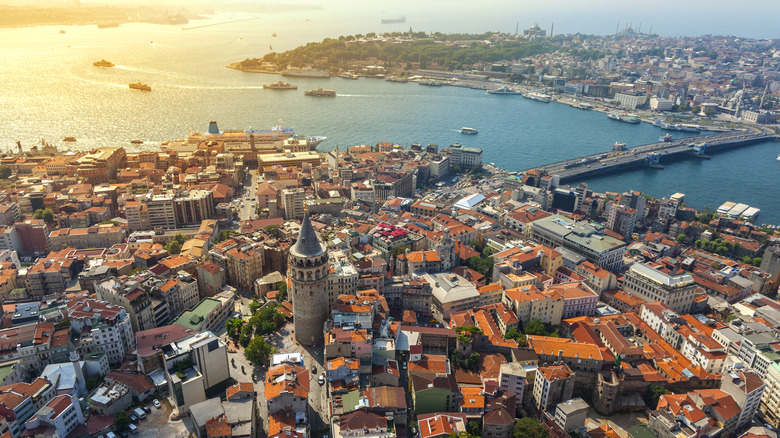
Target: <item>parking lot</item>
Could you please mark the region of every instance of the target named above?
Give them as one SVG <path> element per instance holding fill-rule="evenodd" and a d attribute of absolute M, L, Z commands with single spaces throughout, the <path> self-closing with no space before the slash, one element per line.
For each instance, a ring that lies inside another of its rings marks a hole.
<path fill-rule="evenodd" d="M 188 437 L 193 430 L 188 416 L 184 420 L 170 421 L 170 414 L 172 410 L 170 403 L 163 401 L 161 409 L 156 409 L 152 404 L 150 398 L 144 403 L 151 408 L 151 412 L 146 414 L 146 419 L 140 420 L 137 424 L 138 430 L 137 434 L 130 434 L 127 436 L 142 438 L 158 438 L 162 437 L 181 438 Z"/>

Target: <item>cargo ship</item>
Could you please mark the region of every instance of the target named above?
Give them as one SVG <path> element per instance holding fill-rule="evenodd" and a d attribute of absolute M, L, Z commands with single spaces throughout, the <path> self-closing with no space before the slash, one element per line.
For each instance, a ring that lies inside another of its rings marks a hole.
<path fill-rule="evenodd" d="M 289 67 L 282 72 L 282 76 L 299 77 L 304 77 L 325 78 L 330 77 L 330 72 L 326 70 L 322 70 L 314 69 L 310 67 L 304 68 L 299 68 Z"/>
<path fill-rule="evenodd" d="M 263 87 L 264 89 L 285 90 L 293 90 L 298 88 L 297 85 L 290 84 L 281 80 L 271 84 L 264 84 Z"/>
<path fill-rule="evenodd" d="M 116 65 L 104 59 L 102 59 L 99 61 L 93 62 L 93 66 L 99 67 L 110 68 L 115 66 Z"/>
<path fill-rule="evenodd" d="M 151 87 L 147 85 L 140 82 L 136 82 L 138 83 L 133 83 L 129 84 L 129 88 L 133 89 L 137 89 L 137 90 L 150 92 L 151 91 Z"/>
<path fill-rule="evenodd" d="M 406 20 L 405 16 L 401 16 L 401 17 L 393 19 L 381 19 L 381 24 L 401 24 L 406 22 Z"/>
<path fill-rule="evenodd" d="M 336 92 L 334 90 L 324 89 L 320 87 L 314 90 L 308 90 L 304 91 L 304 94 L 308 96 L 321 97 L 334 97 L 336 96 Z"/>

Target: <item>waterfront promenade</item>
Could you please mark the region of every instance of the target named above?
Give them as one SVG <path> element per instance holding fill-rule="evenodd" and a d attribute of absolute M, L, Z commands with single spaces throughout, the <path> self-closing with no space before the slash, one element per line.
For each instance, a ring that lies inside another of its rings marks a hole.
<path fill-rule="evenodd" d="M 747 130 L 732 131 L 681 139 L 668 142 L 658 142 L 620 150 L 607 151 L 569 159 L 527 169 L 521 172 L 535 170 L 544 175 L 558 175 L 561 182 L 568 182 L 574 180 L 581 180 L 589 177 L 628 170 L 632 168 L 649 166 L 663 170 L 663 163 L 686 158 L 709 159 L 709 154 L 724 150 L 778 139 L 777 135 L 755 128 Z"/>

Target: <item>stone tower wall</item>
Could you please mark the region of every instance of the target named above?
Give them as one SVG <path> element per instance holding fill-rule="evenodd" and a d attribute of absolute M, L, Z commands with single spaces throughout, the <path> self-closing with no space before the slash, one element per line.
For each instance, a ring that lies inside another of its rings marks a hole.
<path fill-rule="evenodd" d="M 328 254 L 324 253 L 316 257 L 312 258 L 297 257 L 291 253 L 288 266 L 291 280 L 291 294 L 293 306 L 293 313 L 295 336 L 298 342 L 304 345 L 322 345 L 324 324 L 329 314 L 328 303 Z"/>

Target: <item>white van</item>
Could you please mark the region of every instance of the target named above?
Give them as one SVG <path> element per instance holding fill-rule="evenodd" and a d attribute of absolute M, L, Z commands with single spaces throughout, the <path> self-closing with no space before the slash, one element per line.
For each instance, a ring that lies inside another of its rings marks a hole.
<path fill-rule="evenodd" d="M 140 419 L 142 420 L 146 418 L 146 415 L 142 408 L 137 408 L 132 411 L 133 415 L 134 414 Z"/>

